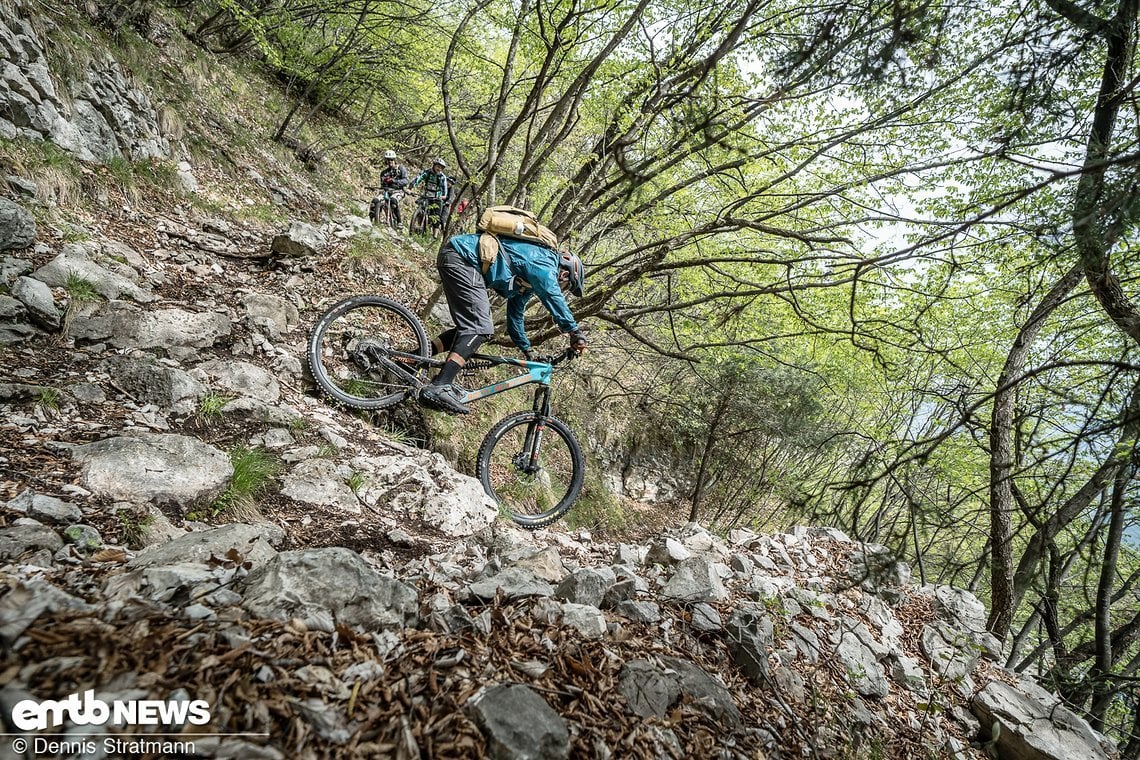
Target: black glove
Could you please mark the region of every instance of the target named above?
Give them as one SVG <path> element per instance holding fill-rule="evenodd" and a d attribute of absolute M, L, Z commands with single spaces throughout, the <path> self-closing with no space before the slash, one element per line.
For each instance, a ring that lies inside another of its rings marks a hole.
<path fill-rule="evenodd" d="M 585 351 L 588 345 L 588 340 L 585 334 L 581 330 L 577 330 L 570 334 L 570 348 L 576 355 L 581 356 Z"/>

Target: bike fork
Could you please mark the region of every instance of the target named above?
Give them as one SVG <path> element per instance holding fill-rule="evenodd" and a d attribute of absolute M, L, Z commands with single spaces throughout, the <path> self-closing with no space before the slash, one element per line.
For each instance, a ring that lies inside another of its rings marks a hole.
<path fill-rule="evenodd" d="M 533 410 L 537 417 L 528 427 L 524 443 L 523 451 L 526 462 L 525 470 L 532 475 L 538 472 L 539 467 L 538 463 L 541 447 L 542 438 L 546 427 L 546 421 L 550 415 L 550 388 L 542 385 L 535 393 Z"/>

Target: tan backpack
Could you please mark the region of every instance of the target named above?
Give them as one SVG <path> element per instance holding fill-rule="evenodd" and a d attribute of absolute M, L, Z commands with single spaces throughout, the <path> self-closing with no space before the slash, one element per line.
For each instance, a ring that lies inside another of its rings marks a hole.
<path fill-rule="evenodd" d="M 556 235 L 548 228 L 540 223 L 534 215 L 525 210 L 510 206 L 493 206 L 486 209 L 481 216 L 475 230 L 481 233 L 479 244 L 480 261 L 485 274 L 499 253 L 499 243 L 497 236 L 512 238 L 545 246 L 553 250 L 558 250 L 558 240 Z"/>

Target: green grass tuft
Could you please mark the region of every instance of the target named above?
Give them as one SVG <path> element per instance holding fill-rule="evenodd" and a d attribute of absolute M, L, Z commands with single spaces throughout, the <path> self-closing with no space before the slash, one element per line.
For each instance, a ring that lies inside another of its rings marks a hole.
<path fill-rule="evenodd" d="M 84 278 L 76 272 L 73 271 L 69 273 L 64 287 L 69 296 L 70 300 L 75 303 L 82 303 L 95 302 L 102 299 L 92 282 Z"/>
<path fill-rule="evenodd" d="M 212 505 L 211 516 L 216 515 L 224 510 L 239 507 L 255 507 L 259 495 L 267 488 L 280 469 L 280 464 L 266 449 L 256 447 L 237 446 L 229 452 L 233 471 L 230 483 L 226 490 Z"/>
<path fill-rule="evenodd" d="M 234 398 L 230 396 L 213 391 L 209 391 L 203 396 L 199 402 L 196 417 L 204 423 L 209 424 L 220 421 L 223 416 L 223 408 Z"/>
<path fill-rule="evenodd" d="M 58 411 L 62 397 L 61 392 L 55 388 L 45 388 L 37 394 L 36 401 L 43 409 L 53 411 Z"/>

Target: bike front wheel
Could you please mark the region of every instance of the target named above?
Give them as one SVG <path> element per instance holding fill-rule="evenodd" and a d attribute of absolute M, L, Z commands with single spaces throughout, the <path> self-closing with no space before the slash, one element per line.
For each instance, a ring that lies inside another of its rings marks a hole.
<path fill-rule="evenodd" d="M 421 206 L 414 213 L 410 224 L 409 231 L 414 234 L 425 234 L 427 226 L 427 215 Z"/>
<path fill-rule="evenodd" d="M 334 305 L 319 318 L 310 335 L 307 352 L 307 358 L 314 378 L 325 394 L 344 404 L 360 409 L 383 409 L 401 402 L 416 385 L 426 371 L 426 365 L 421 361 L 429 356 L 429 342 L 424 328 L 416 315 L 399 303 L 380 296 L 366 295 L 347 299 Z"/>
<path fill-rule="evenodd" d="M 584 460 L 579 443 L 566 425 L 554 417 L 542 417 L 533 411 L 511 414 L 494 426 L 483 441 L 477 457 L 478 476 L 485 490 L 516 523 L 525 528 L 536 529 L 552 524 L 566 514 L 579 496 L 584 479 Z"/>

